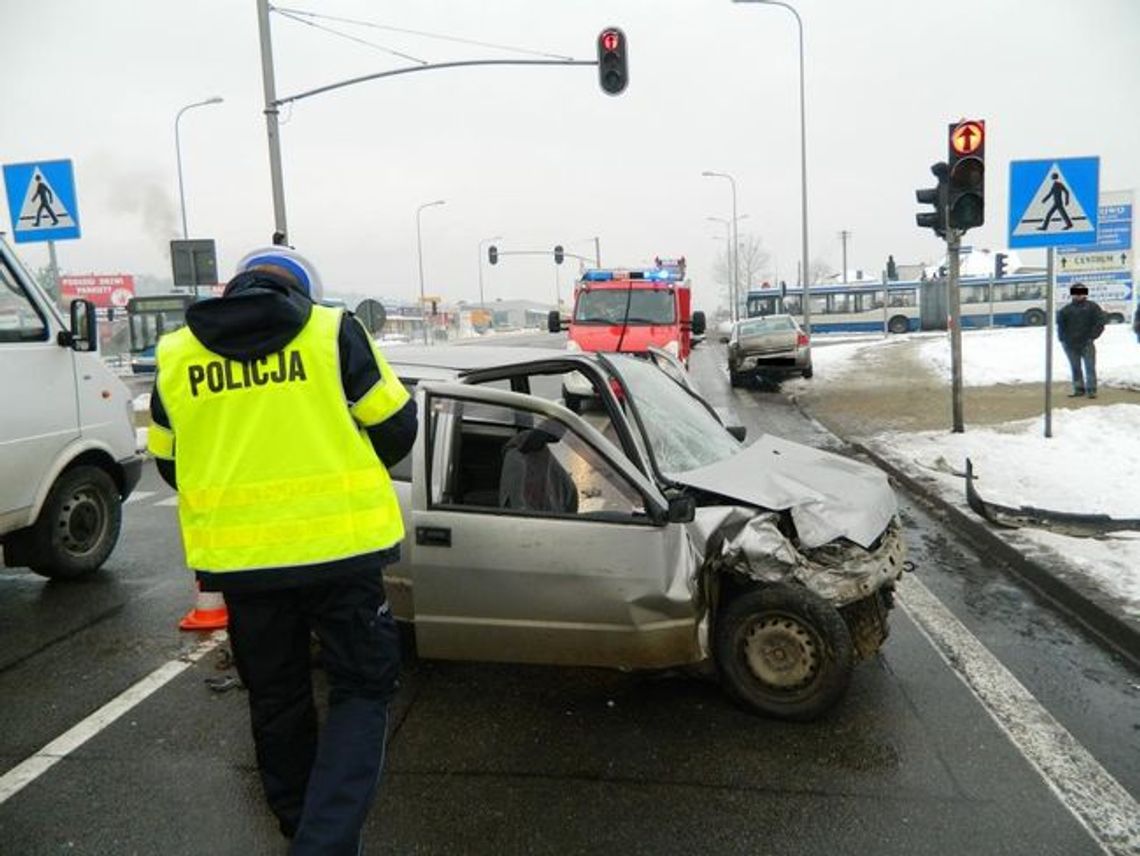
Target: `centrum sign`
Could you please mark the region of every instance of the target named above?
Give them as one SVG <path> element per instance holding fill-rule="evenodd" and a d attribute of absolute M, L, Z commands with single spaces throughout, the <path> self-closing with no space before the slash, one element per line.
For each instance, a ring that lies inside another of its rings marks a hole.
<path fill-rule="evenodd" d="M 66 304 L 72 300 L 81 298 L 91 301 L 97 308 L 124 307 L 135 294 L 134 277 L 130 275 L 72 275 L 59 277 L 61 301 Z"/>

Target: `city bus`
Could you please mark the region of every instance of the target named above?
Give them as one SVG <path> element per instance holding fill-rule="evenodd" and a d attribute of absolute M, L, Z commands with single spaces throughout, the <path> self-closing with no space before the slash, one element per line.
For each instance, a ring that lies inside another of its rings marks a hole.
<path fill-rule="evenodd" d="M 131 297 L 127 305 L 127 315 L 129 328 L 131 367 L 133 374 L 153 373 L 155 369 L 155 347 L 160 337 L 185 325 L 187 308 L 195 301 L 191 294 L 163 294 Z"/>
<path fill-rule="evenodd" d="M 810 289 L 812 332 L 878 332 L 905 333 L 922 329 L 923 290 L 943 287 L 943 280 L 929 280 L 880 282 L 859 282 L 843 284 L 815 284 Z M 993 281 L 979 277 L 962 279 L 959 287 L 962 329 L 996 326 L 1042 326 L 1046 320 L 1046 278 L 1043 273 L 1010 275 Z M 746 311 L 749 317 L 781 313 L 792 314 L 802 323 L 802 288 L 787 286 L 782 295 L 779 288 L 753 289 L 747 294 Z M 1122 323 L 1130 314 L 1129 301 L 1106 299 L 1099 302 L 1110 323 Z M 1058 289 L 1055 299 L 1058 309 L 1069 298 Z"/>

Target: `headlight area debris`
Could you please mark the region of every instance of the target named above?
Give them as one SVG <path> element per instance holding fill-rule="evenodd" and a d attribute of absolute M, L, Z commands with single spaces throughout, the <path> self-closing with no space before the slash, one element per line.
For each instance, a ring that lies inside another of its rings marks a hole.
<path fill-rule="evenodd" d="M 894 518 L 869 551 L 843 537 L 803 553 L 780 528 L 780 513 L 743 506 L 711 506 L 698 509 L 694 520 L 688 525 L 691 542 L 697 558 L 696 566 L 731 571 L 768 583 L 796 581 L 838 608 L 860 600 L 900 577 L 904 570 L 905 548 L 898 519 Z"/>

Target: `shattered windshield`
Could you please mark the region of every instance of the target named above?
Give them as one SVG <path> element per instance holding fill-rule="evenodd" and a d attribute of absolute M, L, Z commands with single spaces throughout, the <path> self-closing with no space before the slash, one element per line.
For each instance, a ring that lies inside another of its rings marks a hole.
<path fill-rule="evenodd" d="M 703 404 L 652 363 L 633 357 L 618 355 L 606 355 L 618 369 L 622 381 L 640 416 L 641 426 L 659 470 L 664 473 L 681 473 L 722 460 L 738 453 L 743 446 L 731 436 Z"/>

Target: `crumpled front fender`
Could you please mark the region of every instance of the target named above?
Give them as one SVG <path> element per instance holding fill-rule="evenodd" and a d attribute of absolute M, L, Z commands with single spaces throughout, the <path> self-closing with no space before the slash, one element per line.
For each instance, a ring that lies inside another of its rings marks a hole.
<path fill-rule="evenodd" d="M 862 599 L 902 575 L 905 558 L 905 546 L 896 517 L 870 550 L 840 538 L 809 551 L 801 551 L 779 528 L 779 513 L 741 506 L 713 506 L 700 508 L 688 528 L 698 568 L 708 567 L 740 574 L 765 583 L 798 582 L 838 608 Z"/>

